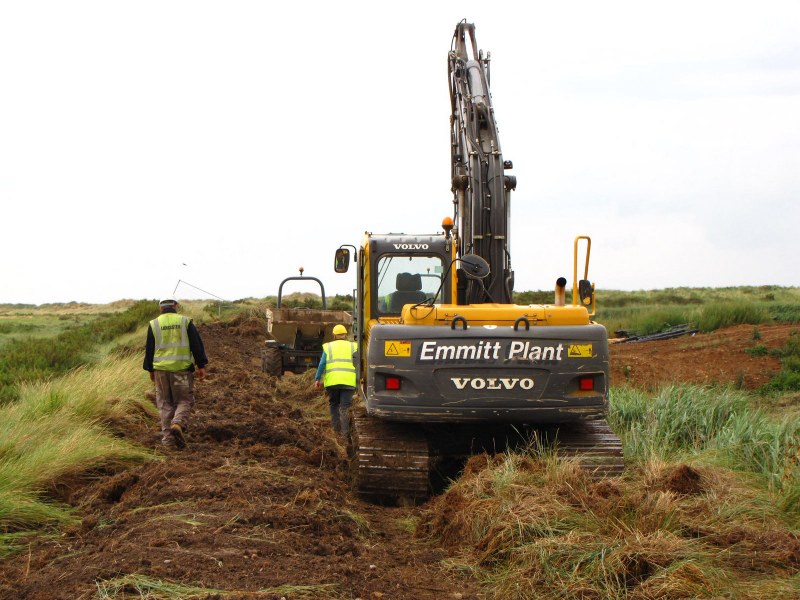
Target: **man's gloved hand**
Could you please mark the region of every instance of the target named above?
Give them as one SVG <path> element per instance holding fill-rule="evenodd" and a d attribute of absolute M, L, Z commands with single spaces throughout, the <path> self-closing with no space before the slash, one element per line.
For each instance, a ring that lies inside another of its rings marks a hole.
<path fill-rule="evenodd" d="M 323 388 L 321 381 L 317 380 L 315 380 L 314 383 L 314 388 L 317 390 L 319 390 Z"/>
<path fill-rule="evenodd" d="M 205 369 L 203 368 L 198 368 L 195 373 L 195 375 L 198 380 L 202 380 L 205 376 Z"/>
<path fill-rule="evenodd" d="M 155 376 L 154 371 L 150 371 L 149 374 L 150 380 L 154 382 L 155 378 Z"/>

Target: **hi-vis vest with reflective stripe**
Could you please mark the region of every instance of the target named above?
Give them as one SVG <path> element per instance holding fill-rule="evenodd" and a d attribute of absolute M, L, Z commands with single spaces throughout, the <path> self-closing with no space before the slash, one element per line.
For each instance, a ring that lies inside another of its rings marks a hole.
<path fill-rule="evenodd" d="M 155 339 L 155 350 L 153 364 L 155 370 L 176 372 L 188 369 L 193 364 L 188 335 L 188 318 L 176 313 L 164 313 L 149 323 Z"/>
<path fill-rule="evenodd" d="M 334 340 L 323 345 L 323 350 L 326 356 L 325 371 L 323 377 L 323 383 L 325 387 L 336 385 L 343 385 L 356 388 L 356 369 L 353 363 L 353 355 L 356 351 L 356 343 L 344 340 Z"/>

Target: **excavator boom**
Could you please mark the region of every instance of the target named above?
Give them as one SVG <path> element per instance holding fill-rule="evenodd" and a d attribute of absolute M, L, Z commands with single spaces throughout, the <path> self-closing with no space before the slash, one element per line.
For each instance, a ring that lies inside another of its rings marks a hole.
<path fill-rule="evenodd" d="M 469 282 L 463 298 L 458 303 L 469 304 L 487 302 L 506 304 L 511 302 L 513 287 L 513 273 L 511 269 L 508 234 L 510 193 L 516 186 L 516 178 L 505 175 L 505 169 L 511 169 L 511 162 L 503 160 L 489 85 L 489 53 L 485 57 L 477 47 L 474 25 L 462 21 L 456 28 L 448 60 L 451 107 L 451 162 L 455 233 L 458 243 L 459 256 L 474 254 L 486 260 L 490 268 L 490 274 L 483 282 Z"/>

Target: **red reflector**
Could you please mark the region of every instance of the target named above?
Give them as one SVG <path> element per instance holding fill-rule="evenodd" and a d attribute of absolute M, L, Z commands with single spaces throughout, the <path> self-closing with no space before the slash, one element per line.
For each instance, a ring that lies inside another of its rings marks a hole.
<path fill-rule="evenodd" d="M 400 378 L 393 376 L 387 376 L 385 380 L 385 386 L 387 390 L 399 390 L 401 386 Z"/>
<path fill-rule="evenodd" d="M 579 389 L 582 391 L 592 391 L 594 388 L 594 381 L 593 377 L 581 377 L 579 380 Z"/>

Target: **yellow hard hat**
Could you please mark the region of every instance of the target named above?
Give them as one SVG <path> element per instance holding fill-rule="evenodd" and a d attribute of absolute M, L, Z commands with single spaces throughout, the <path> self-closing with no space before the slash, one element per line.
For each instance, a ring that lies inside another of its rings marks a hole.
<path fill-rule="evenodd" d="M 347 330 L 345 326 L 341 324 L 337 324 L 333 329 L 333 335 L 345 335 L 347 334 Z"/>

